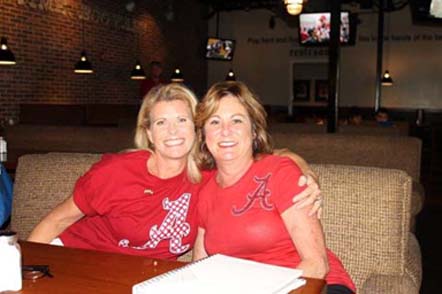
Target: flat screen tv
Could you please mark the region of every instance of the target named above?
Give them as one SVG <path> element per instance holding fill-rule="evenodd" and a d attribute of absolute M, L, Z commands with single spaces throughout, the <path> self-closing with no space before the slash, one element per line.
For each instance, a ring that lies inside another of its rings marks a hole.
<path fill-rule="evenodd" d="M 442 0 L 410 0 L 411 13 L 412 12 L 413 23 L 418 25 L 422 24 L 423 25 L 442 25 Z"/>
<path fill-rule="evenodd" d="M 205 53 L 205 57 L 208 59 L 218 60 L 229 61 L 233 60 L 233 56 L 235 48 L 235 41 L 228 39 L 222 39 L 214 37 L 209 37 L 207 40 Z"/>
<path fill-rule="evenodd" d="M 314 13 L 303 13 L 299 15 L 299 40 L 301 45 L 306 46 L 325 46 L 329 44 L 330 38 L 330 19 L 331 15 L 330 12 L 318 12 Z M 356 23 L 355 21 L 356 17 L 347 11 L 341 11 L 340 40 L 340 45 L 354 45 L 356 34 Z"/>

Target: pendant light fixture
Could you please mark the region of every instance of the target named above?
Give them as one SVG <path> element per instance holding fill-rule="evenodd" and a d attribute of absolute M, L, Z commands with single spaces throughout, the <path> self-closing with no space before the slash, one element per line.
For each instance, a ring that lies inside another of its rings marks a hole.
<path fill-rule="evenodd" d="M 291 15 L 297 15 L 301 13 L 303 8 L 303 0 L 284 0 L 284 3 L 286 7 L 287 12 Z"/>
<path fill-rule="evenodd" d="M 226 81 L 236 81 L 236 77 L 234 72 L 233 69 L 230 69 L 225 78 Z"/>
<path fill-rule="evenodd" d="M 383 75 L 381 81 L 382 86 L 392 86 L 393 84 L 393 79 L 392 79 L 390 74 L 388 70 L 386 70 Z"/>
<path fill-rule="evenodd" d="M 7 40 L 6 37 L 1 37 L 0 48 L 0 65 L 15 65 L 16 63 L 15 57 L 13 53 L 9 48 L 7 44 Z"/>
<path fill-rule="evenodd" d="M 92 65 L 91 64 L 87 57 L 86 51 L 83 50 L 81 53 L 80 59 L 75 65 L 74 72 L 78 74 L 89 74 L 93 73 Z"/>
<path fill-rule="evenodd" d="M 133 80 L 142 80 L 146 79 L 146 75 L 144 70 L 139 59 L 136 62 L 135 66 L 131 72 L 131 74 L 130 78 Z M 139 46 L 139 38 L 138 34 L 136 35 L 137 41 L 137 53 L 136 53 L 139 57 L 139 51 L 140 53 Z"/>
<path fill-rule="evenodd" d="M 180 83 L 184 82 L 183 74 L 182 73 L 180 69 L 179 68 L 175 68 L 175 69 L 171 77 L 171 82 Z"/>
<path fill-rule="evenodd" d="M 0 45 L 0 65 L 15 65 L 16 63 L 15 57 L 13 53 L 8 46 L 6 37 L 2 36 L 1 38 Z M 5 23 L 6 23 L 6 21 L 2 22 Z"/>
<path fill-rule="evenodd" d="M 85 50 L 82 50 L 80 58 L 80 60 L 76 63 L 74 68 L 74 72 L 78 74 L 90 74 L 94 72 L 91 64 L 87 57 L 87 54 Z M 84 19 L 82 16 L 82 44 L 83 48 L 84 48 L 85 41 L 84 43 L 85 36 L 84 38 Z"/>
<path fill-rule="evenodd" d="M 134 68 L 131 73 L 131 77 L 129 77 L 133 80 L 142 80 L 146 79 L 146 75 L 144 70 L 142 66 L 140 61 L 138 60 L 137 60 Z"/>
<path fill-rule="evenodd" d="M 381 85 L 384 86 L 392 86 L 393 84 L 393 80 L 390 74 L 388 69 L 389 63 L 389 47 L 390 41 L 387 46 L 386 55 L 386 59 L 387 71 L 386 69 L 381 79 Z M 387 32 L 388 40 L 390 37 L 389 31 L 390 25 L 390 19 L 391 15 L 389 14 L 388 14 L 387 27 Z"/>

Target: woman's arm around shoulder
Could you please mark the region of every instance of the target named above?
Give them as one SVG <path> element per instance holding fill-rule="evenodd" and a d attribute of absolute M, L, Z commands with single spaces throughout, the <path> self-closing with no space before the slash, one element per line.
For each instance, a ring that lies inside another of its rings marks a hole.
<path fill-rule="evenodd" d="M 40 222 L 33 230 L 28 238 L 28 241 L 43 243 L 49 243 L 55 238 L 59 236 L 64 230 L 84 216 L 82 212 L 75 203 L 72 196 L 71 196 L 60 204 L 45 216 Z"/>
<path fill-rule="evenodd" d="M 286 157 L 290 159 L 299 167 L 303 174 L 299 179 L 297 184 L 301 187 L 307 184 L 307 188 L 300 193 L 293 196 L 293 202 L 296 208 L 300 209 L 304 207 L 309 205 L 314 204 L 309 212 L 310 216 L 315 215 L 320 218 L 322 211 L 322 198 L 321 191 L 319 185 L 319 178 L 310 167 L 306 161 L 301 157 L 297 154 L 292 152 L 288 149 L 274 149 L 274 155 Z"/>

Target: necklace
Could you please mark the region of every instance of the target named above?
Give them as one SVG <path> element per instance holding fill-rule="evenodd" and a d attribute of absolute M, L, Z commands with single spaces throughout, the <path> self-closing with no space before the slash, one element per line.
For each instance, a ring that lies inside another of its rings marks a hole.
<path fill-rule="evenodd" d="M 152 189 L 147 188 L 144 190 L 144 194 L 151 195 L 155 194 L 154 193 Z"/>

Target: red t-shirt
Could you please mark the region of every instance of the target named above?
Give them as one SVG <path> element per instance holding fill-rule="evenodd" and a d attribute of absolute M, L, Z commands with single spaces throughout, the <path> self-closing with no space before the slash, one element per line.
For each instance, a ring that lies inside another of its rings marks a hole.
<path fill-rule="evenodd" d="M 168 259 L 173 259 L 192 248 L 196 237 L 196 207 L 198 199 L 198 193 L 202 184 L 192 184 L 188 179 L 185 172 L 169 179 L 161 179 L 149 173 L 147 169 L 147 163 L 150 153 L 146 151 L 138 151 L 125 153 L 104 155 L 101 161 L 93 165 L 87 173 L 78 179 L 74 189 L 74 202 L 86 216 L 72 225 L 62 233 L 60 237 L 65 246 L 106 251 Z M 203 177 L 207 181 L 209 176 L 206 172 Z"/>
<path fill-rule="evenodd" d="M 306 187 L 299 187 L 297 183 L 302 171 L 289 158 L 270 155 L 254 163 L 238 182 L 231 186 L 221 189 L 213 176 L 200 192 L 200 201 L 198 206 L 199 226 L 205 229 L 205 249 L 209 255 L 220 253 L 265 263 L 294 268 L 301 262 L 300 257 L 281 217 L 282 213 L 293 205 L 292 200 L 293 196 L 301 192 Z M 342 284 L 355 291 L 355 287 L 339 260 L 331 251 L 327 249 L 327 254 L 330 266 L 330 271 L 326 278 L 327 284 Z"/>

